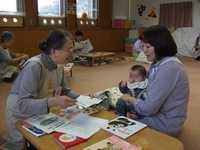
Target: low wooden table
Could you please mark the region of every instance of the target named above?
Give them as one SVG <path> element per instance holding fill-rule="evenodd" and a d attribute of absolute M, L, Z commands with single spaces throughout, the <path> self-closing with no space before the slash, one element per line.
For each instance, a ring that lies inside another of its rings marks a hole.
<path fill-rule="evenodd" d="M 126 141 L 134 145 L 142 148 L 142 150 L 182 150 L 184 149 L 183 145 L 180 141 L 173 137 L 163 134 L 148 127 L 144 129 L 126 139 Z M 22 124 L 19 120 L 16 124 L 17 129 L 23 134 L 24 138 L 24 146 L 23 150 L 27 150 L 27 140 L 33 144 L 37 149 L 42 150 L 62 150 L 62 147 L 57 144 L 52 138 L 52 136 L 56 133 L 47 134 L 40 137 L 39 138 L 33 135 L 29 132 L 22 128 Z M 79 144 L 72 147 L 68 148 L 68 150 L 81 150 L 86 147 L 91 145 L 104 139 L 111 136 L 112 134 L 102 129 L 101 129 L 91 137 L 85 142 Z M 106 119 L 110 120 L 116 118 L 117 116 L 109 111 L 105 111 L 96 107 L 94 107 L 100 111 L 96 113 L 91 115 L 92 116 Z"/>
<path fill-rule="evenodd" d="M 78 60 L 80 63 L 80 57 L 82 57 L 91 58 L 92 60 L 92 67 L 94 67 L 94 60 L 97 59 L 98 59 L 99 64 L 98 65 L 102 64 L 101 63 L 101 59 L 102 57 L 106 57 L 110 56 L 114 57 L 116 53 L 110 52 L 93 52 L 89 53 L 83 53 L 79 54 L 79 60 Z"/>

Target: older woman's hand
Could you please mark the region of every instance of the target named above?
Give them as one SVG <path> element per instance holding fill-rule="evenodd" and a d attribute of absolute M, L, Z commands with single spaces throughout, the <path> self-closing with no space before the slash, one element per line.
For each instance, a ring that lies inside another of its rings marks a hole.
<path fill-rule="evenodd" d="M 55 96 L 57 97 L 53 97 L 48 99 L 48 106 L 49 108 L 55 106 L 59 106 L 63 108 L 65 108 L 75 105 L 77 102 L 77 100 L 73 99 L 69 98 L 71 97 L 63 96 Z"/>
<path fill-rule="evenodd" d="M 124 101 L 128 102 L 132 104 L 134 104 L 135 98 L 128 94 L 123 94 L 119 99 L 123 100 Z"/>

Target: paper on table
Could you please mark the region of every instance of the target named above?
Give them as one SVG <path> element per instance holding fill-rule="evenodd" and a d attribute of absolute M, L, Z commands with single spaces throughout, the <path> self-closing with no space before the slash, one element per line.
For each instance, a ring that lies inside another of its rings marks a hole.
<path fill-rule="evenodd" d="M 76 99 L 78 102 L 76 104 L 83 107 L 87 108 L 95 104 L 99 104 L 102 100 L 101 99 L 93 98 L 92 98 L 88 96 L 81 95 Z"/>
<path fill-rule="evenodd" d="M 71 122 L 71 121 L 63 117 L 61 117 L 52 113 L 48 113 L 50 114 L 37 115 L 32 117 L 25 120 L 23 120 L 33 125 L 47 133 L 51 133 L 52 132 L 57 128 L 65 125 Z"/>
<path fill-rule="evenodd" d="M 71 123 L 64 126 L 56 129 L 55 131 L 60 132 L 66 133 L 80 137 L 87 139 L 97 132 L 100 128 L 101 125 L 107 122 L 108 122 L 108 120 L 94 117 L 92 117 L 86 114 L 82 113 L 80 113 L 80 114 L 73 118 Z"/>

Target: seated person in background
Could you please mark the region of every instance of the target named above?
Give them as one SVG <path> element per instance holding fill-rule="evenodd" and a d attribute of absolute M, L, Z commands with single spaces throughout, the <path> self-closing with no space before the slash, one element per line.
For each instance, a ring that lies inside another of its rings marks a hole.
<path fill-rule="evenodd" d="M 196 60 L 200 60 L 200 33 L 199 35 L 196 39 L 195 46 L 195 58 Z"/>
<path fill-rule="evenodd" d="M 143 100 L 145 99 L 143 94 L 146 88 L 148 81 L 146 77 L 146 70 L 143 66 L 139 65 L 135 65 L 131 67 L 129 77 L 129 81 L 121 81 L 119 84 L 119 90 L 124 94 L 128 93 L 129 94 L 133 97 L 142 99 Z M 136 112 L 134 105 L 133 105 L 128 102 L 118 99 L 117 103 L 116 104 L 115 114 L 120 115 L 118 116 L 123 116 L 134 119 L 141 118 L 143 116 Z M 118 111 L 119 110 L 121 111 Z"/>
<path fill-rule="evenodd" d="M 26 63 L 22 68 L 20 72 L 14 81 L 11 91 L 7 99 L 6 112 L 6 118 L 8 130 L 3 137 L 7 142 L 0 146 L 1 147 L 14 150 L 15 149 L 23 149 L 22 141 L 23 137 L 21 133 L 17 129 L 15 125 L 21 118 L 28 117 L 39 114 L 45 114 L 49 113 L 49 109 L 55 106 L 66 108 L 76 104 L 78 98 L 80 94 L 75 92 L 69 88 L 63 68 L 62 64 L 67 64 L 71 55 L 73 51 L 73 39 L 70 33 L 66 31 L 57 29 L 50 32 L 50 33 L 47 39 L 40 42 L 38 47 L 41 49 L 42 53 L 29 59 Z M 93 97 L 92 93 L 87 95 Z"/>
<path fill-rule="evenodd" d="M 137 57 L 142 50 L 142 42 L 140 38 L 138 38 L 138 40 L 134 43 L 133 50 L 133 57 L 137 58 Z"/>
<path fill-rule="evenodd" d="M 73 50 L 74 54 L 72 58 L 72 61 L 77 61 L 78 59 L 78 54 L 80 54 L 82 49 L 82 44 L 81 43 L 83 35 L 83 32 L 79 31 L 77 31 L 75 32 L 74 43 L 74 52 Z"/>
<path fill-rule="evenodd" d="M 12 82 L 17 75 L 19 71 L 19 68 L 12 65 L 15 63 L 18 62 L 24 62 L 30 57 L 26 54 L 20 53 L 15 53 L 11 51 L 8 47 L 11 45 L 14 40 L 15 37 L 14 34 L 8 31 L 4 31 L 2 35 L 1 35 L 0 52 L 0 82 Z"/>

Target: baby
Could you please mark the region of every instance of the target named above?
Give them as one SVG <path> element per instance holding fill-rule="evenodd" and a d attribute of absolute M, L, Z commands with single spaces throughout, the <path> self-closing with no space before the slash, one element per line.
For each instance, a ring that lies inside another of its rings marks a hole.
<path fill-rule="evenodd" d="M 129 81 L 121 81 L 119 84 L 119 90 L 124 94 L 128 93 L 129 94 L 133 97 L 143 99 L 141 100 L 145 100 L 145 96 L 144 94 L 148 81 L 146 77 L 146 70 L 143 66 L 139 65 L 135 65 L 131 67 L 129 77 Z M 120 99 L 119 98 L 116 104 L 115 114 L 119 115 L 120 116 L 125 116 L 129 118 L 136 119 L 142 118 L 142 115 L 137 113 L 135 110 L 134 105 L 131 104 Z"/>

